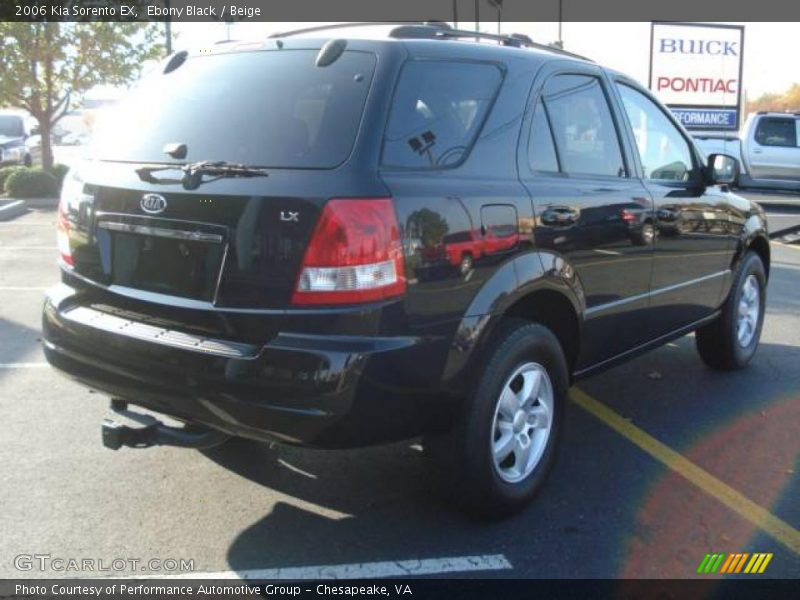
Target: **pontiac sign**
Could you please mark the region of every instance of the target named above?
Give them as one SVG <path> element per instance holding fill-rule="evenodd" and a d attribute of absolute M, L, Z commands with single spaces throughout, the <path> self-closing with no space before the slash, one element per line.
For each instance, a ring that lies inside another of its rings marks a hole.
<path fill-rule="evenodd" d="M 740 26 L 682 23 L 667 23 L 653 22 L 651 32 L 650 89 L 668 106 L 685 127 L 692 129 L 738 129 L 740 123 L 741 103 L 741 89 L 744 27 Z"/>

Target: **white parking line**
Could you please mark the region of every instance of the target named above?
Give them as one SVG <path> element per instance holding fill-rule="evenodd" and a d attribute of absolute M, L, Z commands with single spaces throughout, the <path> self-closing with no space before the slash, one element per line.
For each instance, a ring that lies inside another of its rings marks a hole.
<path fill-rule="evenodd" d="M 55 252 L 58 248 L 55 246 L 8 246 L 0 244 L 0 250 L 18 251 L 39 250 L 43 250 Z"/>
<path fill-rule="evenodd" d="M 56 227 L 55 223 L 32 223 L 16 221 L 6 221 L 4 222 L 0 222 L 0 227 L 46 227 L 54 229 Z"/>
<path fill-rule="evenodd" d="M 795 270 L 800 270 L 800 265 L 790 264 L 792 263 L 786 263 L 778 261 L 772 261 L 772 263 L 771 264 L 776 266 L 780 268 L 783 268 Z"/>
<path fill-rule="evenodd" d="M 364 579 L 456 573 L 514 569 L 503 554 L 494 554 L 426 559 L 296 567 L 292 567 L 199 573 L 194 572 L 178 574 L 170 573 L 140 576 L 134 578 L 153 579 L 169 578 L 184 579 L 230 579 L 273 580 L 280 579 L 303 580 Z"/>
<path fill-rule="evenodd" d="M 43 362 L 34 362 L 30 363 L 0 363 L 0 369 L 26 369 L 45 368 L 49 367 L 49 363 Z"/>
<path fill-rule="evenodd" d="M 0 291 L 46 291 L 49 287 L 25 286 L 0 286 Z"/>

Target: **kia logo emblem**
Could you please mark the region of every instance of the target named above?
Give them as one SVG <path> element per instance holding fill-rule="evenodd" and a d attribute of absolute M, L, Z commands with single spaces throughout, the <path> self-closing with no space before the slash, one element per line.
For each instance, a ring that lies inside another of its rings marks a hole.
<path fill-rule="evenodd" d="M 144 194 L 140 201 L 140 206 L 143 211 L 150 214 L 158 214 L 163 212 L 167 206 L 167 202 L 165 198 L 158 194 Z"/>

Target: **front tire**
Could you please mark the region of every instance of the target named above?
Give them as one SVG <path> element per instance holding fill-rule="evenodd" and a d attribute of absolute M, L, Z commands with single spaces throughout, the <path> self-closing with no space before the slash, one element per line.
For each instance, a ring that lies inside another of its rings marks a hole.
<path fill-rule="evenodd" d="M 486 354 L 485 367 L 480 375 L 469 403 L 451 431 L 426 440 L 428 453 L 433 462 L 435 481 L 455 504 L 476 516 L 494 519 L 510 515 L 524 508 L 541 488 L 554 462 L 562 425 L 565 402 L 569 385 L 566 361 L 558 340 L 550 330 L 541 325 L 517 319 L 509 319 L 502 324 Z"/>
<path fill-rule="evenodd" d="M 713 322 L 697 330 L 696 335 L 696 346 L 703 361 L 712 368 L 720 370 L 733 370 L 745 367 L 756 352 L 760 339 L 766 304 L 766 287 L 767 281 L 764 266 L 759 256 L 754 252 L 748 251 L 743 258 L 720 316 Z"/>

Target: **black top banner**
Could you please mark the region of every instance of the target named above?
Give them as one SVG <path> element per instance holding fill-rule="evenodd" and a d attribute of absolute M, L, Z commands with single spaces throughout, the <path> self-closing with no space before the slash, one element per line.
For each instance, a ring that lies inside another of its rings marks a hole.
<path fill-rule="evenodd" d="M 479 21 L 599 21 L 800 21 L 800 2 L 789 0 L 760 0 L 756 2 L 740 0 L 615 0 L 306 0 L 40 0 L 0 0 L 0 21 L 156 21 L 195 22 L 320 21 L 423 21 L 427 20 L 471 22 Z"/>

